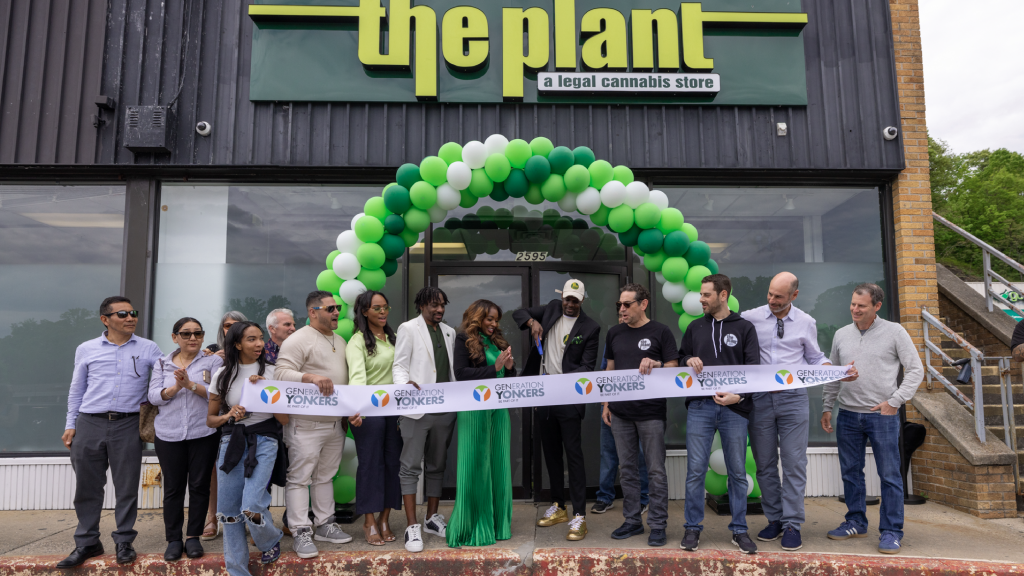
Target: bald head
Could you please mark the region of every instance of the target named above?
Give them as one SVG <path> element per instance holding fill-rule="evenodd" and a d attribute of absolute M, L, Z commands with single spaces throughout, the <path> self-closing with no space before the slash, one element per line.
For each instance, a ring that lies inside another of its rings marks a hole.
<path fill-rule="evenodd" d="M 787 314 L 792 301 L 795 300 L 798 294 L 798 278 L 793 274 L 789 272 L 781 272 L 774 277 L 770 284 L 768 294 L 768 304 L 771 311 L 776 314 Z"/>

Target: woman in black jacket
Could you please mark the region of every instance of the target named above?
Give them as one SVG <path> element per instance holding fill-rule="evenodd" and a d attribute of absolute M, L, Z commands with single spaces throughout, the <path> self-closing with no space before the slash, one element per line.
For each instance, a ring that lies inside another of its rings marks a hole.
<path fill-rule="evenodd" d="M 512 497 L 510 459 L 510 417 L 507 409 L 460 411 L 457 422 L 459 442 L 456 503 L 445 533 L 449 547 L 490 545 L 511 538 Z M 512 377 L 516 375 L 511 349 L 498 326 L 502 313 L 501 308 L 489 300 L 476 300 L 466 311 L 454 345 L 453 369 L 457 381 Z M 497 396 L 490 385 L 481 384 L 473 389 L 474 400 L 484 404 L 496 404 Z"/>

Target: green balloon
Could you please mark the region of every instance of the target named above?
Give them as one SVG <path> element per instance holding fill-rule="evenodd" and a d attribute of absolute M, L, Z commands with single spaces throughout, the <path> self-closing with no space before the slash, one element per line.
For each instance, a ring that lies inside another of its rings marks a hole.
<path fill-rule="evenodd" d="M 639 236 L 641 232 L 641 229 L 635 225 L 634 225 L 626 231 L 618 234 L 619 241 L 622 245 L 632 247 L 637 245 Z"/>
<path fill-rule="evenodd" d="M 333 269 L 333 262 L 336 257 L 340 254 L 340 251 L 334 250 L 327 255 L 326 262 L 326 267 L 329 271 Z"/>
<path fill-rule="evenodd" d="M 657 206 L 649 202 L 644 202 L 635 211 L 635 217 L 637 225 L 644 229 L 648 229 L 655 228 L 660 221 L 661 215 L 661 209 Z"/>
<path fill-rule="evenodd" d="M 388 210 L 395 214 L 404 214 L 412 206 L 409 189 L 401 185 L 396 185 L 389 188 L 384 194 L 384 201 Z"/>
<path fill-rule="evenodd" d="M 373 243 L 362 244 L 357 250 L 356 256 L 362 268 L 379 269 L 385 259 L 385 254 L 383 249 L 379 244 Z"/>
<path fill-rule="evenodd" d="M 567 190 L 576 193 L 582 192 L 590 185 L 590 174 L 586 167 L 577 164 L 568 168 L 564 175 L 564 179 Z"/>
<path fill-rule="evenodd" d="M 662 210 L 657 227 L 663 234 L 667 235 L 676 230 L 680 230 L 684 222 L 683 214 L 677 209 L 672 207 Z"/>
<path fill-rule="evenodd" d="M 428 156 L 422 160 L 419 169 L 421 177 L 427 182 L 435 187 L 447 181 L 447 174 L 448 164 L 442 159 L 436 156 Z"/>
<path fill-rule="evenodd" d="M 405 228 L 404 218 L 400 215 L 394 214 L 390 214 L 385 219 L 384 226 L 386 231 L 391 234 L 400 234 Z"/>
<path fill-rule="evenodd" d="M 479 198 L 471 193 L 467 188 L 466 190 L 460 191 L 461 197 L 460 203 L 460 207 L 465 208 L 470 208 L 474 206 L 477 202 Z"/>
<path fill-rule="evenodd" d="M 629 168 L 623 165 L 614 166 L 613 173 L 613 179 L 614 179 L 624 184 L 628 184 L 634 181 L 633 173 Z"/>
<path fill-rule="evenodd" d="M 546 157 L 553 150 L 554 146 L 548 138 L 540 136 L 535 138 L 530 142 L 530 146 L 533 155 Z"/>
<path fill-rule="evenodd" d="M 523 169 L 529 159 L 533 154 L 529 143 L 521 139 L 514 139 L 506 146 L 505 155 L 513 168 Z"/>
<path fill-rule="evenodd" d="M 529 203 L 533 205 L 540 205 L 544 200 L 543 194 L 539 185 L 535 184 L 531 184 L 528 189 L 527 193 L 524 195 L 524 199 Z"/>
<path fill-rule="evenodd" d="M 386 234 L 381 239 L 379 243 L 382 248 L 387 259 L 396 259 L 403 255 L 406 248 L 405 243 L 400 235 Z"/>
<path fill-rule="evenodd" d="M 402 231 L 400 235 L 405 243 L 406 247 L 410 248 L 414 246 L 419 240 L 419 233 L 413 231 L 407 228 Z"/>
<path fill-rule="evenodd" d="M 575 159 L 572 152 L 569 148 L 563 146 L 559 146 L 552 149 L 547 157 L 551 166 L 552 173 L 559 174 L 564 174 L 574 163 Z"/>
<path fill-rule="evenodd" d="M 690 241 L 688 236 L 682 230 L 675 230 L 665 235 L 664 242 L 664 251 L 670 256 L 683 256 L 689 247 Z"/>
<path fill-rule="evenodd" d="M 500 182 L 495 182 L 491 194 L 489 195 L 491 199 L 498 202 L 502 202 L 508 199 L 509 195 L 504 187 L 504 183 Z"/>
<path fill-rule="evenodd" d="M 551 174 L 541 186 L 541 192 L 545 199 L 552 202 L 556 202 L 562 199 L 566 193 L 566 189 L 563 176 L 559 174 Z"/>
<path fill-rule="evenodd" d="M 688 314 L 683 311 L 682 307 L 682 303 L 678 303 L 679 308 L 677 312 L 680 316 L 678 323 L 680 330 L 685 333 L 686 330 L 690 323 L 701 317 L 699 316 L 693 316 Z M 676 310 L 676 303 L 673 303 L 673 309 Z"/>
<path fill-rule="evenodd" d="M 510 173 L 503 184 L 505 192 L 511 197 L 516 198 L 520 198 L 524 197 L 529 188 L 529 181 L 526 176 L 524 171 L 520 169 L 512 169 Z"/>
<path fill-rule="evenodd" d="M 363 268 L 356 279 L 364 284 L 368 290 L 377 291 L 381 290 L 384 286 L 386 281 L 386 275 L 384 271 L 379 268 L 373 269 Z"/>
<path fill-rule="evenodd" d="M 396 273 L 398 268 L 398 264 L 397 260 L 390 259 L 386 259 L 384 264 L 381 267 L 381 269 L 384 273 L 386 277 L 390 277 Z"/>
<path fill-rule="evenodd" d="M 542 184 L 551 174 L 551 167 L 549 161 L 543 156 L 532 156 L 527 162 L 525 168 L 525 175 L 530 182 L 536 184 Z"/>
<path fill-rule="evenodd" d="M 399 185 L 407 189 L 412 187 L 411 186 L 416 182 L 422 179 L 418 165 L 407 163 L 399 167 L 396 173 L 396 180 Z"/>
<path fill-rule="evenodd" d="M 689 223 L 684 223 L 680 228 L 688 237 L 691 242 L 698 241 L 698 232 L 695 226 Z"/>
<path fill-rule="evenodd" d="M 436 204 L 437 196 L 436 188 L 427 181 L 420 181 L 413 185 L 410 191 L 410 199 L 414 207 L 424 210 L 427 210 Z"/>
<path fill-rule="evenodd" d="M 411 208 L 405 215 L 405 219 L 406 227 L 414 232 L 419 233 L 425 231 L 431 224 L 429 215 L 426 211 L 415 208 Z"/>
<path fill-rule="evenodd" d="M 730 294 L 728 301 L 728 306 L 731 311 L 739 313 L 739 303 L 735 296 Z"/>
<path fill-rule="evenodd" d="M 599 190 L 606 184 L 612 180 L 614 175 L 614 169 L 607 161 L 601 160 L 595 160 L 588 168 L 591 180 L 590 185 Z"/>
<path fill-rule="evenodd" d="M 494 220 L 494 216 L 495 212 L 494 208 L 490 206 L 483 206 L 478 209 L 476 215 L 481 221 L 486 222 L 490 222 Z"/>
<path fill-rule="evenodd" d="M 690 267 L 686 274 L 684 283 L 688 290 L 698 292 L 700 291 L 703 278 L 711 274 L 710 270 L 704 266 L 699 265 Z"/>
<path fill-rule="evenodd" d="M 644 256 L 643 262 L 645 267 L 650 271 L 655 272 L 661 271 L 664 263 L 667 258 L 663 250 L 658 252 L 650 253 Z"/>
<path fill-rule="evenodd" d="M 608 207 L 603 204 L 601 204 L 600 208 L 594 213 L 590 217 L 591 222 L 598 226 L 607 226 L 609 219 L 609 215 L 611 211 Z M 613 239 L 614 241 L 614 237 L 609 237 Z"/>
<path fill-rule="evenodd" d="M 509 159 L 503 154 L 495 153 L 488 156 L 485 162 L 484 169 L 488 178 L 495 182 L 504 182 L 510 174 L 512 168 Z"/>
<path fill-rule="evenodd" d="M 368 199 L 364 205 L 364 214 L 375 217 L 383 222 L 389 213 L 385 203 L 383 197 L 379 196 Z"/>
<path fill-rule="evenodd" d="M 671 305 L 674 312 L 678 315 L 684 315 L 685 313 L 681 302 L 672 302 Z M 682 321 L 681 317 L 679 321 L 680 323 L 680 328 L 683 332 L 686 328 L 682 327 Z"/>
<path fill-rule="evenodd" d="M 391 187 L 397 185 L 397 183 L 396 182 L 392 182 L 384 187 L 382 190 L 381 196 L 383 197 L 384 193 Z"/>
<path fill-rule="evenodd" d="M 722 496 L 728 492 L 728 477 L 717 473 L 709 469 L 707 472 L 705 479 L 705 487 L 707 492 L 715 496 Z"/>
<path fill-rule="evenodd" d="M 624 232 L 634 225 L 634 210 L 627 205 L 623 204 L 609 211 L 608 226 L 615 232 Z"/>
<path fill-rule="evenodd" d="M 757 468 L 755 459 L 752 452 L 752 448 L 748 446 L 745 461 L 745 469 L 747 473 L 756 479 L 756 472 Z"/>
<path fill-rule="evenodd" d="M 514 219 L 512 212 L 506 208 L 498 208 L 495 212 L 495 221 L 499 229 L 508 229 L 512 223 Z"/>
<path fill-rule="evenodd" d="M 641 256 L 641 257 L 646 255 L 646 252 L 638 245 L 632 247 L 633 251 L 636 255 Z"/>
<path fill-rule="evenodd" d="M 685 279 L 689 266 L 686 260 L 681 257 L 668 257 L 663 264 L 661 271 L 667 281 L 675 283 L 682 283 Z"/>
<path fill-rule="evenodd" d="M 339 319 L 338 328 L 333 331 L 347 341 L 351 339 L 355 329 L 354 322 L 346 318 Z M 354 486 L 353 488 L 353 496 L 354 494 Z"/>
<path fill-rule="evenodd" d="M 595 161 L 596 157 L 593 151 L 589 148 L 585 146 L 580 146 L 573 149 L 574 160 L 574 164 L 588 167 Z"/>
<path fill-rule="evenodd" d="M 337 293 L 343 280 L 336 275 L 332 269 L 321 271 L 316 280 L 317 289 L 333 293 Z"/>
<path fill-rule="evenodd" d="M 712 259 L 709 259 L 705 266 L 708 267 L 712 274 L 718 274 L 720 269 L 716 261 Z"/>
<path fill-rule="evenodd" d="M 446 243 L 452 241 L 452 232 L 448 228 L 442 227 L 438 227 L 433 230 L 433 242 L 438 243 Z"/>
<path fill-rule="evenodd" d="M 637 245 L 644 253 L 648 253 L 655 252 L 662 249 L 664 237 L 660 231 L 656 229 L 640 229 L 642 230 L 639 234 Z"/>
<path fill-rule="evenodd" d="M 380 220 L 371 216 L 365 216 L 356 220 L 355 227 L 355 232 L 357 237 L 362 241 L 368 243 L 378 242 L 384 233 L 384 227 Z"/>
<path fill-rule="evenodd" d="M 700 241 L 691 242 L 687 251 L 684 256 L 691 266 L 696 265 L 705 266 L 710 258 L 710 248 L 707 243 Z"/>
<path fill-rule="evenodd" d="M 474 169 L 472 172 L 471 182 L 468 188 L 469 192 L 475 196 L 481 198 L 488 196 L 493 189 L 494 182 L 489 178 L 484 169 Z"/>
<path fill-rule="evenodd" d="M 451 164 L 458 161 L 462 161 L 462 146 L 455 142 L 448 142 L 440 147 L 437 156 L 450 165 Z"/>

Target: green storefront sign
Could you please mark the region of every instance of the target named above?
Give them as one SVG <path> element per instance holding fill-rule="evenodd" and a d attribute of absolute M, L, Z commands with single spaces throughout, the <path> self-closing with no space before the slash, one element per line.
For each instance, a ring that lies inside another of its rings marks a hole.
<path fill-rule="evenodd" d="M 547 103 L 674 103 L 740 105 L 807 105 L 803 32 L 808 20 L 798 0 L 711 0 L 675 3 L 670 0 L 505 0 L 501 2 L 478 0 L 472 6 L 453 0 L 431 0 L 413 5 L 410 0 L 292 0 L 257 0 L 248 10 L 254 23 L 250 99 L 256 101 L 413 102 L 492 103 L 512 101 Z"/>

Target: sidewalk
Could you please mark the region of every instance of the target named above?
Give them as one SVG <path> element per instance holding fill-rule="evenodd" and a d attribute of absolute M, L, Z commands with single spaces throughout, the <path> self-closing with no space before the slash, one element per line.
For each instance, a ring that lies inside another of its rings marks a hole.
<path fill-rule="evenodd" d="M 842 522 L 846 506 L 832 498 L 807 499 L 807 521 L 802 531 L 804 548 L 797 553 L 782 552 L 780 542 L 760 543 L 758 556 L 741 555 L 731 544 L 727 518 L 707 515 L 699 553 L 688 553 L 677 548 L 682 535 L 683 501 L 672 501 L 669 508 L 668 547 L 657 549 L 646 546 L 646 534 L 618 542 L 608 536 L 622 521 L 620 500 L 608 514 L 588 516 L 589 535 L 581 542 L 565 541 L 566 525 L 538 529 L 535 524 L 546 506 L 515 503 L 512 539 L 487 548 L 448 549 L 442 539 L 426 534 L 424 553 L 407 554 L 402 543 L 404 512 L 392 513 L 392 527 L 400 541 L 381 547 L 370 547 L 362 537 L 361 522 L 342 526 L 355 540 L 342 546 L 317 542 L 322 554 L 316 561 L 299 560 L 290 552 L 291 538 L 284 537 L 282 560 L 277 564 L 259 573 L 268 574 L 321 573 L 328 565 L 346 569 L 327 572 L 349 574 L 380 573 L 474 574 L 478 573 L 533 574 L 607 573 L 612 574 L 726 573 L 804 571 L 834 573 L 878 572 L 887 574 L 962 573 L 1024 574 L 1024 523 L 1023 519 L 984 520 L 932 503 L 906 508 L 906 536 L 899 556 L 883 556 L 877 552 L 877 505 L 867 509 L 872 525 L 868 538 L 832 542 L 824 534 Z M 0 512 L 0 575 L 49 573 L 54 563 L 72 550 L 75 519 L 73 511 Z M 165 546 L 160 511 L 140 512 L 135 546 L 141 558 L 135 567 L 116 573 L 168 572 L 161 557 Z M 200 560 L 175 564 L 174 574 L 222 573 L 221 539 L 203 543 L 208 555 Z M 111 573 L 113 544 L 108 535 L 113 528 L 112 511 L 105 511 L 101 530 L 108 555 L 85 565 L 93 573 Z M 763 516 L 749 516 L 750 530 L 754 534 L 766 524 Z M 282 509 L 272 509 L 279 526 Z M 450 514 L 450 506 L 442 506 L 442 513 Z"/>

